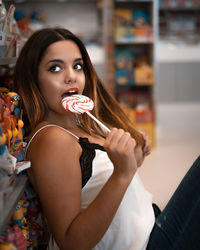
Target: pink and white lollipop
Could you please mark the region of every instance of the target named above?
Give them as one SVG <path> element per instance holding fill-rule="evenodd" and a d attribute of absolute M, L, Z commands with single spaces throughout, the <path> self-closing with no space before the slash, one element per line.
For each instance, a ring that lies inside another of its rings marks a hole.
<path fill-rule="evenodd" d="M 62 99 L 62 104 L 65 109 L 71 112 L 81 114 L 87 111 L 89 111 L 93 109 L 94 105 L 93 101 L 90 98 L 83 95 L 73 95 L 66 97 Z"/>
<path fill-rule="evenodd" d="M 75 94 L 77 95 L 73 95 L 65 97 L 62 100 L 62 104 L 65 110 L 70 111 L 70 112 L 79 114 L 86 113 L 94 120 L 104 129 L 109 132 L 110 132 L 110 129 L 108 128 L 101 122 L 88 111 L 92 110 L 94 108 L 94 104 L 92 100 L 89 97 L 82 95 Z"/>

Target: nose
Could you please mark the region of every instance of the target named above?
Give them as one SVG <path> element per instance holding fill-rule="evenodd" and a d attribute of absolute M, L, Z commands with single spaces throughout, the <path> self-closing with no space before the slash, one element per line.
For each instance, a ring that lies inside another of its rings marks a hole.
<path fill-rule="evenodd" d="M 71 84 L 75 82 L 76 82 L 76 77 L 75 73 L 73 69 L 67 69 L 65 73 L 65 77 L 64 82 L 67 84 Z"/>

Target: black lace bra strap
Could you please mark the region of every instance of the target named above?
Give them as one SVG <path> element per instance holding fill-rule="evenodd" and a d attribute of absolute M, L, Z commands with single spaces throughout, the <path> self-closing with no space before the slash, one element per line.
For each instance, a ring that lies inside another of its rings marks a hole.
<path fill-rule="evenodd" d="M 96 154 L 95 149 L 99 149 L 103 151 L 105 151 L 103 147 L 98 144 L 88 142 L 88 138 L 84 138 L 80 137 L 79 140 L 80 145 L 82 148 L 82 153 L 80 157 L 80 163 L 82 175 L 82 188 L 84 187 L 92 175 L 92 166 L 93 160 Z"/>

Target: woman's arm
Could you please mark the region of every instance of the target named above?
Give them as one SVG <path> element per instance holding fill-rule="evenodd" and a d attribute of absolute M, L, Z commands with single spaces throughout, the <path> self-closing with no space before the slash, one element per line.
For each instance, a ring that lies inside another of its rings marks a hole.
<path fill-rule="evenodd" d="M 28 158 L 32 163 L 32 174 L 36 188 L 39 194 L 43 208 L 54 237 L 60 249 L 91 249 L 99 242 L 108 228 L 118 208 L 126 190 L 136 171 L 137 167 L 135 157 L 132 153 L 135 147 L 135 141 L 126 133 L 122 130 L 112 129 L 106 138 L 104 146 L 114 166 L 113 173 L 96 198 L 86 210 L 81 210 L 81 173 L 79 161 L 81 149 L 76 140 L 69 135 L 59 129 L 54 127 L 50 127 L 41 132 L 31 143 L 28 153 Z"/>

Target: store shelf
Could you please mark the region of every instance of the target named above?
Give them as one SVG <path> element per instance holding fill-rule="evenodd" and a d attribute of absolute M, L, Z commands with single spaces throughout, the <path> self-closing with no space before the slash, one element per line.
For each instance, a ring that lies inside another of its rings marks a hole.
<path fill-rule="evenodd" d="M 17 60 L 17 57 L 13 57 L 9 58 L 0 58 L 0 65 L 6 65 L 11 64 L 15 64 Z"/>
<path fill-rule="evenodd" d="M 159 7 L 159 10 L 162 11 L 200 11 L 200 7 L 194 6 L 195 7 L 191 6 L 193 7 Z"/>
<path fill-rule="evenodd" d="M 85 2 L 93 2 L 98 0 L 56 0 L 58 1 L 52 0 L 8 0 L 5 2 L 12 3 L 14 2 L 14 4 L 21 4 L 23 5 L 27 3 L 27 4 L 32 3 L 53 3 L 62 4 L 68 2 L 75 2 L 79 3 L 80 1 L 80 3 Z"/>
<path fill-rule="evenodd" d="M 150 91 L 154 86 L 154 84 L 148 84 L 142 83 L 144 84 L 138 85 L 136 84 L 128 86 L 124 85 L 126 86 L 121 85 L 117 85 L 115 89 L 115 92 L 118 93 L 122 91 L 122 92 L 125 91 L 140 91 L 138 90 L 146 91 Z"/>
<path fill-rule="evenodd" d="M 109 82 L 110 88 L 118 101 L 119 101 L 130 119 L 137 127 L 142 125 L 138 124 L 139 118 L 148 125 L 142 127 L 149 135 L 153 143 L 154 113 L 154 91 L 156 79 L 155 47 L 157 34 L 157 16 L 158 12 L 157 5 L 157 0 L 134 0 L 130 1 L 126 0 L 112 0 L 114 1 L 106 0 L 107 6 L 106 21 L 107 53 L 107 59 Z M 136 21 L 138 14 L 138 16 L 142 15 L 143 14 L 146 26 L 140 27 L 132 24 Z M 142 114 L 137 111 L 142 107 L 145 115 L 142 118 Z M 108 66 L 112 64 L 112 68 Z"/>
<path fill-rule="evenodd" d="M 146 3 L 144 2 L 148 3 L 153 1 L 151 0 L 115 0 L 115 2 L 129 3 L 136 2 L 143 2 Z"/>
<path fill-rule="evenodd" d="M 1 234 L 8 223 L 12 215 L 12 213 L 17 203 L 21 197 L 23 193 L 27 183 L 28 183 L 28 179 L 26 175 L 22 173 L 17 176 L 13 187 L 13 192 L 11 193 L 6 197 L 3 209 L 0 210 L 0 234 Z"/>
<path fill-rule="evenodd" d="M 185 5 L 173 5 L 175 2 L 175 0 L 173 1 L 168 1 L 169 5 L 168 6 L 164 5 L 164 1 L 163 0 L 163 4 L 159 6 L 159 32 L 160 38 L 164 40 L 169 42 L 173 39 L 176 43 L 177 44 L 198 44 L 199 42 L 199 31 L 200 21 L 199 17 L 200 11 L 200 5 L 194 6 L 193 2 L 191 0 L 191 5 L 189 6 L 185 4 Z"/>
<path fill-rule="evenodd" d="M 124 42 L 120 41 L 115 41 L 115 45 L 145 45 L 145 44 L 149 45 L 150 44 L 151 45 L 152 44 L 153 46 L 154 42 L 153 41 L 145 40 L 147 41 L 143 40 L 145 41 L 131 41 L 133 42 L 127 41 L 122 41 Z"/>

